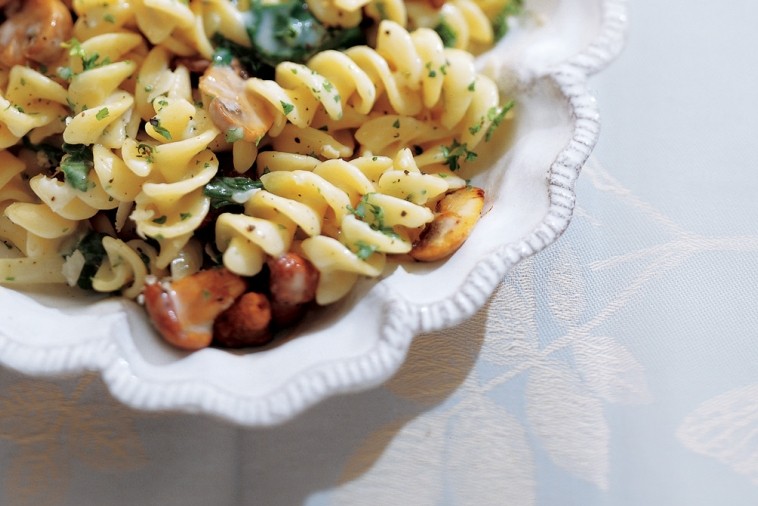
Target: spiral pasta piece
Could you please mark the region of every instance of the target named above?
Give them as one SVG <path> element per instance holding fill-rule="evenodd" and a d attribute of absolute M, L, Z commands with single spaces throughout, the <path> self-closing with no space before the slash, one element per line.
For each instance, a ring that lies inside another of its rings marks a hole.
<path fill-rule="evenodd" d="M 492 79 L 477 73 L 473 54 L 492 45 L 502 33 L 498 26 L 513 10 L 516 0 L 263 0 L 73 0 L 59 3 L 73 21 L 49 52 L 58 56 L 46 66 L 34 58 L 14 67 L 7 59 L 0 64 L 0 238 L 7 248 L 0 257 L 0 283 L 63 283 L 103 293 L 116 293 L 145 303 L 173 282 L 223 265 L 224 277 L 248 288 L 272 281 L 264 290 L 274 309 L 296 315 L 310 300 L 324 306 L 345 297 L 360 278 L 381 276 L 388 259 L 420 258 L 419 247 L 440 218 L 470 193 L 475 215 L 485 202 L 482 190 L 470 187 L 457 170 L 473 159 L 509 110 Z M 284 264 L 292 259 L 307 288 L 289 286 L 292 297 L 278 298 Z"/>
<path fill-rule="evenodd" d="M 465 153 L 471 153 L 488 134 L 501 112 L 499 91 L 492 80 L 476 72 L 473 56 L 465 51 L 445 47 L 439 35 L 431 29 L 421 28 L 410 32 L 397 23 L 386 20 L 378 25 L 376 48 L 356 46 L 343 51 L 322 51 L 304 65 L 285 62 L 277 66 L 275 80 L 249 79 L 247 89 L 275 109 L 277 116 L 268 135 L 275 151 L 296 153 L 321 158 L 347 158 L 359 148 L 360 152 L 390 156 L 405 148 L 414 147 L 424 154 L 418 159 L 421 166 L 452 164 L 454 169 L 468 158 L 450 160 L 450 145 L 465 146 Z"/>
<path fill-rule="evenodd" d="M 126 146 L 127 153 L 123 159 L 127 167 L 132 166 L 134 174 L 146 174 L 150 179 L 142 185 L 142 190 L 135 198 L 135 208 L 131 216 L 140 235 L 152 238 L 160 244 L 161 253 L 158 263 L 159 267 L 167 267 L 172 257 L 164 254 L 163 250 L 174 251 L 181 249 L 200 225 L 210 210 L 209 198 L 203 194 L 203 188 L 218 171 L 218 159 L 208 146 L 219 133 L 203 112 L 182 98 L 166 98 L 155 102 L 156 113 L 146 125 L 145 130 L 153 143 L 141 145 L 133 142 Z"/>
<path fill-rule="evenodd" d="M 0 95 L 0 148 L 6 148 L 15 144 L 23 137 L 27 135 L 36 140 L 35 130 L 42 130 L 52 125 L 54 133 L 61 131 L 67 114 L 66 105 L 66 90 L 58 83 L 39 72 L 28 67 L 14 66 L 10 71 L 5 92 Z"/>
<path fill-rule="evenodd" d="M 374 156 L 358 158 L 352 161 L 328 160 L 314 164 L 309 169 L 297 168 L 305 165 L 290 165 L 288 158 L 269 152 L 259 155 L 268 159 L 272 169 L 261 177 L 263 188 L 254 192 L 244 205 L 245 215 L 223 213 L 216 222 L 216 245 L 223 254 L 224 266 L 241 275 L 251 276 L 260 272 L 267 256 L 276 257 L 296 247 L 311 261 L 321 274 L 316 297 L 318 303 L 327 304 L 344 295 L 360 276 L 378 276 L 387 254 L 406 254 L 412 249 L 412 237 L 433 220 L 434 215 L 428 204 L 444 193 L 459 186 L 459 178 L 446 178 L 420 172 L 408 150 L 392 159 Z"/>

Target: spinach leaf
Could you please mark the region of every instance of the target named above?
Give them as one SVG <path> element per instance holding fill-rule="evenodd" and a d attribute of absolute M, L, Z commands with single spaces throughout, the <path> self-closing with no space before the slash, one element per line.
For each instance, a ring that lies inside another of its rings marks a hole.
<path fill-rule="evenodd" d="M 262 63 L 254 48 L 241 45 L 224 37 L 217 33 L 212 38 L 212 42 L 215 49 L 212 59 L 213 65 L 227 66 L 231 64 L 234 57 L 250 74 L 263 78 L 274 78 L 273 68 Z"/>
<path fill-rule="evenodd" d="M 88 178 L 88 174 L 94 165 L 93 160 L 92 147 L 85 145 L 64 143 L 63 146 L 64 155 L 61 161 L 60 167 L 64 174 L 66 182 L 76 189 L 85 192 L 94 184 Z"/>
<path fill-rule="evenodd" d="M 84 265 L 78 277 L 77 284 L 81 289 L 92 290 L 92 279 L 101 265 L 106 255 L 106 251 L 102 245 L 102 241 L 104 234 L 93 231 L 84 236 L 77 245 L 74 251 L 78 251 L 84 256 Z"/>
<path fill-rule="evenodd" d="M 262 4 L 259 0 L 252 4 L 250 22 L 247 26 L 248 35 L 256 51 L 263 61 L 272 66 L 284 61 L 303 63 L 318 52 L 329 49 L 335 49 L 357 44 L 364 37 L 358 27 L 349 29 L 336 29 L 328 28 L 315 18 L 302 0 L 293 0 L 276 4 Z"/>
<path fill-rule="evenodd" d="M 213 59 L 214 64 L 229 65 L 233 56 L 253 75 L 264 78 L 274 75 L 273 67 L 284 61 L 303 63 L 320 51 L 331 49 L 341 49 L 365 43 L 365 38 L 360 26 L 346 29 L 325 27 L 310 11 L 303 0 L 290 0 L 274 4 L 263 4 L 260 0 L 256 0 L 250 6 L 249 15 L 245 21 L 247 31 L 252 47 L 245 47 L 216 34 L 213 38 L 213 43 L 216 50 Z"/>
<path fill-rule="evenodd" d="M 206 184 L 203 191 L 204 195 L 210 198 L 211 206 L 215 209 L 232 205 L 240 205 L 244 204 L 248 193 L 255 189 L 259 189 L 263 187 L 261 181 L 241 176 L 239 177 L 216 177 Z"/>
<path fill-rule="evenodd" d="M 55 169 L 59 166 L 64 153 L 62 149 L 53 145 L 44 143 L 34 144 L 27 137 L 23 137 L 23 146 L 37 154 L 37 161 L 42 168 L 49 169 Z"/>

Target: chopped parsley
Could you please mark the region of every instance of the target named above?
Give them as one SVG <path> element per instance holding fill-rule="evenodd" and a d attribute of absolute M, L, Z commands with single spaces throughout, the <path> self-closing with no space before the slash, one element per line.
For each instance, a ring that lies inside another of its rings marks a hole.
<path fill-rule="evenodd" d="M 495 39 L 497 41 L 503 38 L 507 33 L 509 28 L 508 23 L 508 18 L 514 16 L 521 14 L 523 12 L 524 4 L 524 0 L 510 0 L 498 14 L 497 14 L 492 21 L 493 30 Z"/>
<path fill-rule="evenodd" d="M 426 68 L 428 72 L 427 76 L 430 78 L 435 78 L 437 75 L 436 71 L 432 69 L 432 62 L 430 61 L 426 63 L 425 68 Z"/>
<path fill-rule="evenodd" d="M 81 58 L 82 66 L 84 71 L 93 69 L 111 63 L 110 58 L 106 57 L 102 61 L 98 61 L 100 58 L 99 53 L 93 53 L 89 55 L 85 52 L 81 44 L 75 37 L 65 43 L 61 43 L 62 47 L 69 49 L 69 55 L 72 56 Z"/>
<path fill-rule="evenodd" d="M 355 244 L 356 251 L 354 252 L 357 257 L 362 260 L 368 259 L 373 253 L 377 251 L 377 247 L 375 245 L 369 244 L 363 241 L 357 241 Z"/>
<path fill-rule="evenodd" d="M 507 113 L 512 109 L 515 104 L 514 100 L 511 100 L 499 108 L 495 107 L 491 108 L 487 113 L 487 117 L 491 122 L 490 126 L 489 126 L 485 135 L 485 141 L 489 141 L 493 136 L 495 131 L 503 121 Z"/>
<path fill-rule="evenodd" d="M 294 110 L 294 105 L 290 103 L 284 101 L 280 101 L 280 103 L 283 109 L 284 114 L 287 115 L 293 110 Z"/>
<path fill-rule="evenodd" d="M 398 238 L 397 234 L 391 226 L 386 226 L 384 222 L 385 217 L 383 207 L 368 202 L 371 192 L 363 196 L 356 207 L 348 206 L 348 211 L 361 220 L 369 224 L 372 229 L 380 232 L 391 237 Z"/>
<path fill-rule="evenodd" d="M 445 159 L 444 164 L 448 166 L 453 171 L 460 169 L 461 158 L 462 159 L 467 162 L 472 161 L 477 158 L 477 153 L 469 150 L 466 143 L 461 143 L 455 138 L 450 146 L 441 146 L 441 154 Z"/>
<path fill-rule="evenodd" d="M 230 143 L 232 143 L 243 139 L 244 135 L 243 129 L 240 127 L 235 127 L 227 130 L 225 134 L 225 140 Z"/>
<path fill-rule="evenodd" d="M 455 46 L 458 37 L 456 32 L 445 19 L 444 16 L 433 30 L 440 36 L 444 46 L 449 48 Z"/>
<path fill-rule="evenodd" d="M 56 72 L 58 76 L 59 77 L 64 80 L 69 81 L 73 76 L 74 75 L 73 70 L 69 67 L 59 67 Z"/>
<path fill-rule="evenodd" d="M 154 118 L 150 119 L 149 122 L 157 133 L 165 138 L 170 141 L 172 138 L 171 133 L 164 127 L 160 125 L 160 120 L 154 117 Z"/>
<path fill-rule="evenodd" d="M 102 120 L 109 116 L 109 111 L 107 107 L 104 107 L 99 110 L 96 114 L 96 119 L 98 120 Z"/>
<path fill-rule="evenodd" d="M 153 163 L 154 159 L 153 154 L 156 150 L 157 152 L 157 148 L 145 143 L 141 143 L 137 145 L 138 157 L 143 158 L 149 163 Z"/>

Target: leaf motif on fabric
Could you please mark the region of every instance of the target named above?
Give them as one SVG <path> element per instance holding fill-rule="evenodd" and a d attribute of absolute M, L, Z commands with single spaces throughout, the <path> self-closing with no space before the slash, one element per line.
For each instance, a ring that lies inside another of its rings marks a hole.
<path fill-rule="evenodd" d="M 552 249 L 552 259 L 548 282 L 545 284 L 552 314 L 560 321 L 568 325 L 576 325 L 581 317 L 586 307 L 586 291 L 583 276 L 579 267 L 579 260 L 575 251 L 566 245 L 570 244 L 562 242 Z"/>
<path fill-rule="evenodd" d="M 135 432 L 134 422 L 130 411 L 123 407 L 114 403 L 102 403 L 100 404 L 84 404 L 71 414 L 69 435 L 71 442 L 70 449 L 76 457 L 94 469 L 114 471 L 132 470 L 140 467 L 146 463 L 145 451 L 142 442 Z"/>
<path fill-rule="evenodd" d="M 0 397 L 0 438 L 7 439 L 15 443 L 35 442 L 41 439 L 54 439 L 66 410 L 67 401 L 64 393 L 58 385 L 50 382 L 38 380 L 19 381 L 6 388 Z"/>
<path fill-rule="evenodd" d="M 528 506 L 536 503 L 536 482 L 534 457 L 524 428 L 518 420 L 503 408 L 482 395 L 475 395 L 467 400 L 466 408 L 453 421 L 448 440 L 446 473 L 456 478 L 446 481 L 450 484 L 454 504 L 474 504 L 478 505 L 501 504 Z"/>
<path fill-rule="evenodd" d="M 433 334 L 419 335 L 413 340 L 405 360 L 398 372 L 384 386 L 398 396 L 427 405 L 440 402 L 457 390 L 468 378 L 474 366 L 484 339 L 484 323 L 482 318 L 474 318 L 455 327 Z"/>
<path fill-rule="evenodd" d="M 638 404 L 650 402 L 650 394 L 644 370 L 642 366 L 627 348 L 611 337 L 599 336 L 590 334 L 580 337 L 574 341 L 572 348 L 577 369 L 585 383 L 594 393 L 607 401 L 625 404 Z"/>
<path fill-rule="evenodd" d="M 372 433 L 347 461 L 339 487 L 334 494 L 334 503 L 338 505 L 386 506 L 395 505 L 434 506 L 440 504 L 443 487 L 442 473 L 446 418 L 436 414 L 431 414 L 408 420 L 391 422 Z"/>
<path fill-rule="evenodd" d="M 102 392 L 89 402 L 84 400 L 84 394 L 94 382 L 96 375 L 90 374 L 79 378 L 69 396 L 58 383 L 39 380 L 23 380 L 9 386 L 0 396 L 0 436 L 17 446 L 17 450 L 4 472 L 3 504 L 20 505 L 55 505 L 63 502 L 68 485 L 67 466 L 62 463 L 62 455 L 72 455 L 95 470 L 104 471 L 133 469 L 146 463 L 143 446 L 132 425 L 128 410 L 114 401 L 102 402 Z"/>
<path fill-rule="evenodd" d="M 676 437 L 684 446 L 693 452 L 713 458 L 729 467 L 738 474 L 745 476 L 758 486 L 758 384 L 753 384 L 726 392 L 704 402 L 686 417 L 676 431 Z"/>
<path fill-rule="evenodd" d="M 11 461 L 8 467 L 4 469 L 2 504 L 9 506 L 56 506 L 63 503 L 68 480 L 66 468 L 61 457 L 61 449 L 58 442 L 45 441 L 23 446 Z"/>
<path fill-rule="evenodd" d="M 482 351 L 482 359 L 498 365 L 512 366 L 531 358 L 538 353 L 538 344 L 536 314 L 536 296 L 534 282 L 534 260 L 529 258 L 518 264 L 508 275 L 493 294 L 492 301 L 486 310 L 487 323 L 486 338 Z"/>
<path fill-rule="evenodd" d="M 555 464 L 604 490 L 608 489 L 609 459 L 609 427 L 604 415 L 601 401 L 586 390 L 576 372 L 556 360 L 548 360 L 530 370 L 526 388 L 526 413 L 532 429 Z"/>

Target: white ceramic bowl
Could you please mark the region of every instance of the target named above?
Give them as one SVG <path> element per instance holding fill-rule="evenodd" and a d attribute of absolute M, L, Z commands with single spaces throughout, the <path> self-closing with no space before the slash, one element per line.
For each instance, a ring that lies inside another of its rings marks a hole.
<path fill-rule="evenodd" d="M 500 156 L 478 161 L 483 168 L 474 176 L 473 183 L 487 190 L 486 212 L 472 236 L 454 256 L 441 264 L 393 265 L 381 280 L 361 282 L 350 299 L 324 309 L 275 344 L 257 351 L 236 352 L 214 349 L 185 354 L 165 345 L 151 330 L 140 307 L 118 299 L 93 299 L 68 290 L 15 291 L 1 287 L 0 363 L 29 375 L 53 375 L 98 370 L 114 396 L 131 407 L 146 410 L 168 410 L 207 414 L 250 426 L 271 425 L 289 419 L 320 400 L 339 393 L 366 389 L 382 383 L 398 369 L 415 334 L 448 327 L 470 317 L 484 304 L 504 275 L 519 261 L 539 251 L 557 239 L 570 222 L 575 199 L 574 182 L 597 140 L 599 124 L 595 101 L 585 86 L 588 77 L 611 61 L 621 49 L 626 21 L 623 0 L 526 0 L 527 14 L 495 50 L 479 58 L 479 68 L 496 78 L 502 90 L 517 99 L 516 119 L 496 141 L 508 149 Z"/>

